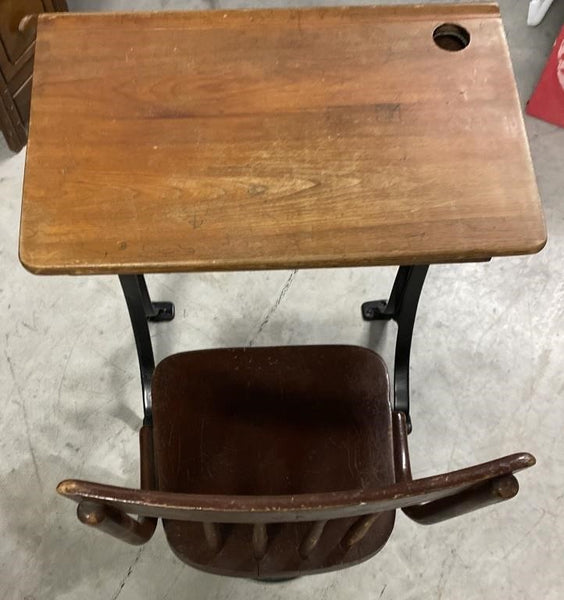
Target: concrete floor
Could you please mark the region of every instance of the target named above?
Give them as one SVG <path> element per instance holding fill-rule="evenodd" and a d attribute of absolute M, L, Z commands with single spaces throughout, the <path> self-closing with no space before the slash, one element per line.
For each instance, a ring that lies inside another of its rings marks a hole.
<path fill-rule="evenodd" d="M 410 436 L 414 474 L 424 475 L 464 466 L 522 449 L 536 454 L 539 464 L 521 476 L 522 493 L 509 503 L 430 528 L 420 527 L 399 515 L 390 542 L 376 558 L 346 571 L 271 585 L 206 575 L 181 564 L 168 550 L 162 530 L 143 548 L 130 547 L 85 528 L 76 521 L 72 505 L 54 493 L 57 482 L 68 476 L 136 486 L 138 465 L 137 430 L 140 424 L 140 393 L 135 353 L 126 311 L 116 277 L 42 278 L 30 275 L 18 264 L 17 240 L 24 153 L 14 156 L 0 143 L 0 331 L 3 341 L 0 368 L 2 418 L 0 422 L 0 597 L 6 599 L 169 599 L 348 598 L 362 599 L 439 598 L 563 598 L 564 505 L 564 408 L 561 404 L 564 388 L 564 204 L 562 200 L 564 131 L 527 117 L 529 137 L 549 230 L 549 245 L 537 256 L 494 260 L 487 264 L 432 267 L 421 301 L 414 342 L 412 372 L 414 433 Z M 373 345 L 390 357 L 390 333 L 378 339 L 359 318 L 359 302 L 386 294 L 393 277 L 393 269 L 345 269 L 318 271 L 152 276 L 148 278 L 155 298 L 176 300 L 178 315 L 175 322 L 152 327 L 157 358 L 178 350 L 231 345 L 344 342 Z M 527 3 L 505 0 L 502 7 L 521 97 L 528 99 L 564 18 L 564 3 L 556 3 L 538 29 L 525 27 Z M 261 2 L 196 2 L 141 0 L 135 8 L 194 8 L 256 6 Z M 69 0 L 72 9 L 123 9 L 129 4 L 124 0 Z M 309 1 L 278 3 L 301 7 Z"/>

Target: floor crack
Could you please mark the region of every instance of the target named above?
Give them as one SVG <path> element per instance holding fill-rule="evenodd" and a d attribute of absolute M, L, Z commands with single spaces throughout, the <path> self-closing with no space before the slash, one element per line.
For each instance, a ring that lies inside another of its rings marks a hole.
<path fill-rule="evenodd" d="M 141 556 L 144 550 L 144 546 L 138 552 L 135 558 L 129 567 L 127 572 L 121 581 L 118 588 L 110 600 L 117 600 L 123 589 L 128 579 L 131 575 Z"/>
<path fill-rule="evenodd" d="M 24 397 L 18 383 L 13 364 L 11 359 L 5 349 L 4 353 L 9 369 L 10 373 L 19 401 L 14 401 L 21 409 L 23 417 L 24 425 L 26 432 L 26 438 L 29 451 L 31 457 L 36 478 L 41 491 L 43 491 L 43 485 L 35 452 L 31 439 L 31 433 L 27 409 Z"/>
<path fill-rule="evenodd" d="M 252 347 L 268 323 L 279 307 L 282 301 L 288 292 L 294 280 L 298 270 L 293 269 L 279 293 L 277 298 L 268 311 L 258 328 L 255 334 L 251 338 L 248 343 L 248 347 Z"/>

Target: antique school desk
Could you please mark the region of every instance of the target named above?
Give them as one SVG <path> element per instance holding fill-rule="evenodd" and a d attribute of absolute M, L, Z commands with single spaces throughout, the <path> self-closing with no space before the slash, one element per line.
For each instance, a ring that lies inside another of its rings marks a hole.
<path fill-rule="evenodd" d="M 29 146 L 27 151 L 19 254 L 24 267 L 36 274 L 119 274 L 133 326 L 141 369 L 145 424 L 152 420 L 151 387 L 154 363 L 147 322 L 169 320 L 175 315 L 173 303 L 150 301 L 143 273 L 400 265 L 389 301 L 369 301 L 362 306 L 363 319 L 394 319 L 399 323 L 394 370 L 394 408 L 409 418 L 409 359 L 412 330 L 420 292 L 429 264 L 487 260 L 494 257 L 538 252 L 546 242 L 546 233 L 505 38 L 497 6 L 489 4 L 312 9 L 79 15 L 40 15 L 38 23 Z"/>

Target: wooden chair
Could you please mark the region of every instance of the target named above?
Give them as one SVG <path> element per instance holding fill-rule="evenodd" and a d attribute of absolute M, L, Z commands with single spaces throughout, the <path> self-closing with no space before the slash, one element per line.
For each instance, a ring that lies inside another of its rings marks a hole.
<path fill-rule="evenodd" d="M 291 577 L 339 568 L 361 562 L 379 552 L 390 536 L 398 507 L 416 522 L 429 525 L 515 496 L 519 485 L 513 473 L 535 464 L 534 457 L 526 453 L 515 454 L 466 469 L 416 480 L 411 478 L 405 414 L 391 411 L 388 373 L 382 358 L 368 349 L 351 346 L 298 346 L 288 347 L 220 349 L 177 354 L 164 359 L 155 370 L 152 387 L 153 405 L 152 423 L 146 423 L 141 430 L 141 489 L 131 489 L 74 480 L 60 482 L 58 492 L 77 502 L 79 520 L 132 544 L 143 544 L 153 535 L 158 517 L 162 518 L 169 545 L 179 558 L 196 568 L 220 574 L 268 579 Z"/>

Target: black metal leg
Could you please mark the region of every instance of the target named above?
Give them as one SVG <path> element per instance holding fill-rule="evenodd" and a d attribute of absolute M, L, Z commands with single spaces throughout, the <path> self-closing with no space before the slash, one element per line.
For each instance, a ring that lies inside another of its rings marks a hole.
<path fill-rule="evenodd" d="M 147 321 L 168 321 L 174 319 L 174 305 L 170 302 L 152 302 L 148 292 L 145 280 L 143 275 L 120 275 L 119 278 L 125 297 L 133 330 L 139 362 L 143 397 L 144 425 L 152 425 L 152 412 L 151 381 L 155 365 L 151 340 Z"/>
<path fill-rule="evenodd" d="M 382 300 L 367 302 L 362 305 L 362 315 L 365 320 L 395 320 L 398 326 L 396 342 L 394 372 L 394 410 L 405 413 L 409 433 L 412 429 L 409 411 L 409 366 L 411 345 L 413 329 L 419 299 L 428 269 L 428 265 L 419 265 L 417 266 L 403 266 L 399 269 L 388 301 Z"/>

